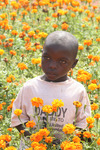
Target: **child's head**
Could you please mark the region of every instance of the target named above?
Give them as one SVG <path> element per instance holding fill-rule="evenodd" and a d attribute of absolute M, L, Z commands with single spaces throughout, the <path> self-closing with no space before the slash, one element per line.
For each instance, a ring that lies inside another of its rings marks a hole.
<path fill-rule="evenodd" d="M 50 81 L 57 82 L 65 81 L 67 78 L 67 74 L 70 69 L 75 67 L 76 64 L 78 60 L 76 59 L 78 48 L 78 42 L 75 37 L 71 34 L 67 32 L 63 31 L 56 31 L 50 34 L 49 34 L 45 41 L 43 49 L 42 60 L 42 68 L 45 74 L 44 76 L 44 80 Z"/>

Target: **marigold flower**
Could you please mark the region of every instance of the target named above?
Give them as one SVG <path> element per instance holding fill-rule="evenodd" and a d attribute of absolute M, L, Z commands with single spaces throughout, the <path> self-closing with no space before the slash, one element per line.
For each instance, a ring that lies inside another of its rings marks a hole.
<path fill-rule="evenodd" d="M 52 26 L 53 28 L 57 28 L 59 26 L 57 24 L 53 24 Z"/>
<path fill-rule="evenodd" d="M 46 143 L 50 143 L 54 140 L 51 139 L 53 138 L 49 136 L 50 137 L 46 137 L 45 140 Z"/>
<path fill-rule="evenodd" d="M 71 15 L 71 17 L 75 18 L 73 17 L 77 16 L 73 13 Z"/>
<path fill-rule="evenodd" d="M 27 128 L 31 127 L 31 128 L 35 126 L 35 122 L 32 120 L 33 121 L 29 121 L 26 123 L 26 127 L 29 127 Z"/>
<path fill-rule="evenodd" d="M 79 50 L 83 50 L 84 48 L 81 44 L 78 48 Z"/>
<path fill-rule="evenodd" d="M 100 145 L 100 139 L 99 137 L 96 143 L 99 145 Z"/>
<path fill-rule="evenodd" d="M 37 133 L 31 135 L 30 138 L 30 140 L 36 142 L 40 142 L 43 138 L 43 137 L 39 132 L 35 132 Z"/>
<path fill-rule="evenodd" d="M 0 149 L 4 149 L 6 146 L 6 142 L 4 140 L 0 140 Z"/>
<path fill-rule="evenodd" d="M 87 123 L 90 124 L 94 123 L 95 120 L 93 119 L 95 118 L 89 117 L 87 118 L 86 119 Z"/>
<path fill-rule="evenodd" d="M 92 40 L 85 40 L 84 42 L 84 46 L 85 45 L 89 46 L 92 45 Z"/>
<path fill-rule="evenodd" d="M 73 142 L 77 143 L 81 141 L 81 140 L 78 136 L 74 136 L 72 140 L 73 140 Z"/>
<path fill-rule="evenodd" d="M 39 132 L 43 137 L 47 137 L 50 133 L 51 132 L 46 129 L 48 128 L 43 128 L 45 129 L 40 129 Z"/>
<path fill-rule="evenodd" d="M 19 68 L 22 70 L 27 69 L 29 68 L 25 65 L 27 64 L 22 63 L 18 63 L 17 67 L 18 65 L 18 69 Z"/>
<path fill-rule="evenodd" d="M 98 105 L 95 103 L 94 102 L 91 106 L 92 111 L 93 110 L 97 110 L 98 109 Z"/>
<path fill-rule="evenodd" d="M 22 110 L 20 109 L 16 109 L 14 112 L 15 115 L 20 116 L 22 114 Z"/>
<path fill-rule="evenodd" d="M 74 105 L 77 107 L 81 107 L 82 106 L 81 102 L 78 101 L 74 101 L 73 104 Z"/>
<path fill-rule="evenodd" d="M 12 50 L 10 50 L 10 54 L 13 56 L 16 55 L 16 51 Z"/>
<path fill-rule="evenodd" d="M 17 150 L 14 146 L 10 146 L 6 148 L 4 149 L 6 150 Z"/>
<path fill-rule="evenodd" d="M 93 83 L 91 83 L 88 87 L 88 89 L 92 90 L 92 91 L 96 89 L 97 89 L 97 85 Z"/>
<path fill-rule="evenodd" d="M 14 75 L 8 75 L 10 76 L 6 78 L 6 81 L 10 83 L 14 81 L 15 81 L 15 79 Z"/>
<path fill-rule="evenodd" d="M 64 22 L 61 26 L 63 30 L 67 30 L 69 26 L 69 25 L 65 23 Z"/>
<path fill-rule="evenodd" d="M 0 114 L 0 120 L 4 119 L 3 118 L 2 114 L 1 116 Z"/>
<path fill-rule="evenodd" d="M 86 131 L 84 132 L 83 133 L 83 137 L 90 138 L 91 138 L 91 133 L 87 131 Z"/>
<path fill-rule="evenodd" d="M 31 147 L 36 148 L 34 147 L 41 145 L 37 142 L 32 142 L 31 145 Z"/>
<path fill-rule="evenodd" d="M 16 30 L 12 30 L 12 32 L 11 33 L 16 36 L 18 33 Z"/>
<path fill-rule="evenodd" d="M 2 49 L 0 49 L 0 55 L 3 55 L 4 54 L 4 50 Z"/>
<path fill-rule="evenodd" d="M 26 130 L 20 130 L 20 132 L 22 135 L 25 131 Z"/>
<path fill-rule="evenodd" d="M 89 127 L 89 129 L 94 127 L 94 125 L 93 124 L 89 124 L 88 129 Z"/>
<path fill-rule="evenodd" d="M 0 104 L 0 110 L 2 110 L 2 104 Z"/>
<path fill-rule="evenodd" d="M 34 64 L 38 64 L 41 63 L 41 58 L 32 58 L 32 61 L 30 61 Z"/>
<path fill-rule="evenodd" d="M 98 113 L 94 115 L 94 118 L 99 119 L 100 118 L 100 114 Z"/>
<path fill-rule="evenodd" d="M 52 106 L 48 105 L 46 105 L 42 107 L 43 112 L 49 113 L 53 112 Z"/>
<path fill-rule="evenodd" d="M 63 128 L 63 132 L 66 134 L 72 134 L 74 132 L 76 127 L 72 124 L 66 124 Z"/>
<path fill-rule="evenodd" d="M 96 62 L 98 62 L 100 60 L 100 56 L 93 56 L 92 60 Z"/>
<path fill-rule="evenodd" d="M 31 101 L 32 105 L 36 107 L 43 106 L 43 100 L 41 98 L 35 97 L 31 99 Z"/>
<path fill-rule="evenodd" d="M 13 128 L 9 128 L 6 130 L 11 132 Z"/>

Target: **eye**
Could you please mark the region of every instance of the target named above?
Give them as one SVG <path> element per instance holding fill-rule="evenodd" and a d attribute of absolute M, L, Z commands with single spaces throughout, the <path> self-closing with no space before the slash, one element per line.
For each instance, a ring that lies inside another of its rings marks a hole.
<path fill-rule="evenodd" d="M 45 58 L 43 59 L 50 60 L 50 57 L 46 56 L 42 56 Z"/>
<path fill-rule="evenodd" d="M 65 60 L 60 60 L 61 65 L 62 64 L 66 64 L 68 62 Z"/>

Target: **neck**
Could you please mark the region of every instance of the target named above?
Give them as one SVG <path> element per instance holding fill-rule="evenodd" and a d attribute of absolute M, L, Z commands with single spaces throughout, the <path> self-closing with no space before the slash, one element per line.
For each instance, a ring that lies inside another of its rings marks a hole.
<path fill-rule="evenodd" d="M 67 75 L 64 76 L 55 80 L 51 80 L 47 78 L 45 74 L 41 77 L 42 80 L 50 82 L 62 82 L 67 80 L 68 79 Z"/>

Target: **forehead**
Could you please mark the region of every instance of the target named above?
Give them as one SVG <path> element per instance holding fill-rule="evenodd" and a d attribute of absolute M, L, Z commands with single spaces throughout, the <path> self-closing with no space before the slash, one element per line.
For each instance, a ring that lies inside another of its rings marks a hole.
<path fill-rule="evenodd" d="M 64 57 L 62 58 L 67 58 L 72 59 L 73 57 L 73 52 L 68 46 L 56 44 L 52 44 L 48 45 L 45 45 L 43 49 L 43 54 L 47 54 L 53 57 L 54 56 L 61 58 Z"/>

